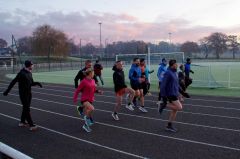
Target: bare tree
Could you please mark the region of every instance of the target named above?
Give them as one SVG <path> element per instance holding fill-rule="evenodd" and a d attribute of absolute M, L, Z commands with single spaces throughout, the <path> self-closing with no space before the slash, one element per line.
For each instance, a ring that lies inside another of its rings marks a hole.
<path fill-rule="evenodd" d="M 184 43 L 180 46 L 182 47 L 179 49 L 187 55 L 185 56 L 191 57 L 192 55 L 192 53 L 196 53 L 200 52 L 200 50 L 199 46 L 196 42 L 192 42 L 188 41 Z"/>
<path fill-rule="evenodd" d="M 50 57 L 50 55 L 53 56 L 63 57 L 67 56 L 69 48 L 68 41 L 67 37 L 62 31 L 55 29 L 49 25 L 44 25 L 37 28 L 36 29 L 33 33 L 33 50 L 35 55 L 43 56 L 47 56 Z"/>
<path fill-rule="evenodd" d="M 227 45 L 228 37 L 227 35 L 222 33 L 216 32 L 217 33 L 212 33 L 210 36 L 206 37 L 206 42 L 207 46 L 212 50 L 216 52 L 215 53 L 218 60 L 219 59 L 221 54 L 223 54 L 227 49 Z"/>
<path fill-rule="evenodd" d="M 233 59 L 235 59 L 235 55 L 237 52 L 238 50 L 239 52 L 240 43 L 237 42 L 237 36 L 231 35 L 229 35 L 228 38 L 228 42 L 227 42 L 229 50 L 233 53 Z"/>
<path fill-rule="evenodd" d="M 7 47 L 7 43 L 6 40 L 0 38 L 0 48 L 6 48 Z"/>
<path fill-rule="evenodd" d="M 210 52 L 210 47 L 208 45 L 207 41 L 207 37 L 205 37 L 199 40 L 200 44 L 200 50 L 204 52 L 205 54 L 205 58 L 207 59 Z"/>

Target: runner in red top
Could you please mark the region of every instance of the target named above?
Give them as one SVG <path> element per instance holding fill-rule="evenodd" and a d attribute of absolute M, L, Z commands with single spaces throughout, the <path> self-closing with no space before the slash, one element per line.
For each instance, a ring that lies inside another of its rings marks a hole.
<path fill-rule="evenodd" d="M 92 115 L 94 110 L 94 106 L 92 104 L 94 100 L 94 93 L 104 93 L 100 90 L 98 90 L 97 91 L 95 82 L 93 78 L 94 76 L 94 72 L 92 68 L 88 68 L 84 73 L 86 74 L 86 76 L 81 82 L 76 90 L 74 94 L 74 103 L 77 104 L 78 99 L 78 95 L 81 91 L 81 96 L 80 101 L 84 108 L 85 116 L 84 115 L 85 124 L 83 125 L 83 129 L 88 132 L 91 132 L 90 126 L 93 124 Z"/>

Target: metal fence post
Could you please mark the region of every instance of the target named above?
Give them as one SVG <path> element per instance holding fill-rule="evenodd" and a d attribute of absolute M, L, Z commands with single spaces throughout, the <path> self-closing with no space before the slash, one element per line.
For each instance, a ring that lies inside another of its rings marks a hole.
<path fill-rule="evenodd" d="M 231 86 L 231 69 L 229 65 L 228 66 L 228 88 L 232 87 Z"/>

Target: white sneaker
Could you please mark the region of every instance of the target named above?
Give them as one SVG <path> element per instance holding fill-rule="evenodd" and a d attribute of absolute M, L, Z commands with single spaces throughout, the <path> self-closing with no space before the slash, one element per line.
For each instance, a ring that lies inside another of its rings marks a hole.
<path fill-rule="evenodd" d="M 89 133 L 90 132 L 92 131 L 90 127 L 86 124 L 85 123 L 82 127 L 85 131 Z"/>
<path fill-rule="evenodd" d="M 148 96 L 152 96 L 152 95 L 149 91 L 147 94 Z"/>
<path fill-rule="evenodd" d="M 27 127 L 30 126 L 26 123 L 23 123 L 21 122 L 17 125 L 20 127 Z"/>
<path fill-rule="evenodd" d="M 140 105 L 139 110 L 145 113 L 149 112 L 143 107 L 141 106 Z"/>
<path fill-rule="evenodd" d="M 135 110 L 134 109 L 132 104 L 128 105 L 127 103 L 125 107 L 131 111 Z"/>
<path fill-rule="evenodd" d="M 161 106 L 162 101 L 159 101 L 155 104 L 157 104 L 157 110 L 161 109 L 160 108 L 160 104 Z"/>
<path fill-rule="evenodd" d="M 35 131 L 39 128 L 35 125 L 32 126 L 28 129 L 31 131 Z"/>
<path fill-rule="evenodd" d="M 113 116 L 114 120 L 119 120 L 119 118 L 117 114 L 112 113 L 112 118 Z"/>
<path fill-rule="evenodd" d="M 157 101 L 156 105 L 157 104 L 159 107 L 162 102 L 162 99 L 161 101 Z"/>

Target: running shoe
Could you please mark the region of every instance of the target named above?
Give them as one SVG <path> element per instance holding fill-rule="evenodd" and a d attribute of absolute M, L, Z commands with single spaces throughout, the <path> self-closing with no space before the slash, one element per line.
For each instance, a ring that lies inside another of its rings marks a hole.
<path fill-rule="evenodd" d="M 131 111 L 135 110 L 134 109 L 132 104 L 127 104 L 125 107 Z"/>
<path fill-rule="evenodd" d="M 167 131 L 176 133 L 177 131 L 177 129 L 171 126 L 167 126 L 165 130 Z"/>
<path fill-rule="evenodd" d="M 116 113 L 112 113 L 112 116 L 114 120 L 119 120 L 119 118 L 117 114 Z"/>
<path fill-rule="evenodd" d="M 25 127 L 30 126 L 28 124 L 24 122 L 25 123 L 21 122 L 17 125 L 20 127 Z"/>
<path fill-rule="evenodd" d="M 85 131 L 89 133 L 90 132 L 92 131 L 90 127 L 86 124 L 85 123 L 82 127 Z"/>
<path fill-rule="evenodd" d="M 85 123 L 87 126 L 91 126 L 92 124 L 90 123 L 92 123 L 90 119 L 91 118 L 89 118 L 86 116 L 84 116 Z"/>
<path fill-rule="evenodd" d="M 140 106 L 139 109 L 141 112 L 145 113 L 149 112 L 142 106 Z"/>
<path fill-rule="evenodd" d="M 152 96 L 151 92 L 147 92 L 148 97 L 149 96 Z"/>
<path fill-rule="evenodd" d="M 158 102 L 156 103 L 159 109 L 161 103 L 162 103 L 161 99 L 160 101 L 156 101 Z"/>
<path fill-rule="evenodd" d="M 90 119 L 90 125 L 88 126 L 91 126 L 95 123 L 92 117 L 88 118 Z"/>
<path fill-rule="evenodd" d="M 31 126 L 30 126 L 29 130 L 31 131 L 35 131 L 39 128 L 35 125 Z"/>
<path fill-rule="evenodd" d="M 79 115 L 82 116 L 84 115 L 83 111 L 83 107 L 81 106 L 77 106 L 77 110 Z"/>

